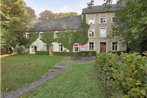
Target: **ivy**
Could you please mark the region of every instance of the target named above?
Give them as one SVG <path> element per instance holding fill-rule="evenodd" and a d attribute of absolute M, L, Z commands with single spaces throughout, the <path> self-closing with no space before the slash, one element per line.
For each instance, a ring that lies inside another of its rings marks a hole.
<path fill-rule="evenodd" d="M 81 24 L 81 29 L 77 30 L 69 30 L 59 31 L 59 36 L 58 38 L 54 38 L 54 32 L 52 31 L 45 32 L 44 31 L 42 40 L 46 43 L 47 43 L 48 47 L 50 47 L 52 42 L 58 42 L 63 44 L 63 46 L 71 51 L 72 51 L 73 45 L 74 43 L 78 43 L 83 45 L 87 43 L 88 41 L 88 37 L 87 32 L 89 28 L 89 25 L 86 24 L 85 14 L 83 17 L 83 20 Z M 33 31 L 30 35 L 30 37 L 27 44 L 26 45 L 28 48 L 29 46 L 30 45 L 36 40 L 34 39 L 37 39 L 39 35 L 39 33 L 33 33 Z"/>

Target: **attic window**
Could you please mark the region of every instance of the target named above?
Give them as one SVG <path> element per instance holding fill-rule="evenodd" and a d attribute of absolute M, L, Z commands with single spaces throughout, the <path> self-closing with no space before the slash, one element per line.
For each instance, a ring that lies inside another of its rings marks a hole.
<path fill-rule="evenodd" d="M 54 38 L 58 38 L 59 37 L 59 33 L 60 32 L 56 31 L 54 33 Z"/>
<path fill-rule="evenodd" d="M 29 39 L 29 33 L 26 33 L 25 36 L 26 39 Z"/>
<path fill-rule="evenodd" d="M 42 39 L 43 37 L 43 32 L 40 32 L 39 35 L 39 39 Z"/>
<path fill-rule="evenodd" d="M 100 25 L 101 24 L 103 24 L 107 23 L 107 21 L 106 17 L 101 17 L 99 20 Z"/>

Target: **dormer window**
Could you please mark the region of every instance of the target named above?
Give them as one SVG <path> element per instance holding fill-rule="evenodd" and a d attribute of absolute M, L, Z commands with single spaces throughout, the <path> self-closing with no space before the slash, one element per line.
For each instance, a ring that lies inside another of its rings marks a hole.
<path fill-rule="evenodd" d="M 42 39 L 43 37 L 43 32 L 40 32 L 39 35 L 39 39 Z"/>
<path fill-rule="evenodd" d="M 26 32 L 25 37 L 27 39 L 29 39 L 29 34 L 30 33 Z"/>
<path fill-rule="evenodd" d="M 89 38 L 90 37 L 94 37 L 95 33 L 94 29 L 90 29 L 88 33 Z"/>
<path fill-rule="evenodd" d="M 90 18 L 88 21 L 88 23 L 89 25 L 94 24 L 95 24 L 95 19 L 94 18 Z"/>
<path fill-rule="evenodd" d="M 106 17 L 101 17 L 99 20 L 100 25 L 101 24 L 103 24 L 107 23 L 107 21 Z"/>
<path fill-rule="evenodd" d="M 59 37 L 59 33 L 60 32 L 56 31 L 54 33 L 54 38 L 58 38 Z"/>

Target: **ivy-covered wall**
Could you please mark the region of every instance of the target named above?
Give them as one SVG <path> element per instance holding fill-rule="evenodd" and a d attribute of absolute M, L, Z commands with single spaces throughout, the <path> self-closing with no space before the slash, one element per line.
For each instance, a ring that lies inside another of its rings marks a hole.
<path fill-rule="evenodd" d="M 59 31 L 59 36 L 58 38 L 54 38 L 54 32 L 52 31 L 44 32 L 43 35 L 43 39 L 42 39 L 46 44 L 47 42 L 48 47 L 50 47 L 52 42 L 57 42 L 62 43 L 64 47 L 70 50 L 72 50 L 73 46 L 74 43 L 85 44 L 88 42 L 88 36 L 87 34 L 89 27 L 86 23 L 85 16 L 83 16 L 83 20 L 81 25 L 81 29 L 79 30 L 71 30 Z M 28 47 L 39 37 L 39 33 L 31 32 L 29 36 L 29 39 L 27 40 L 26 47 Z"/>

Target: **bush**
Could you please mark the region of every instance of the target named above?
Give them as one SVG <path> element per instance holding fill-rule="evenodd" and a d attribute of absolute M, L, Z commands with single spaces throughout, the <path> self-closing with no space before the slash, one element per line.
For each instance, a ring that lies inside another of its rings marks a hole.
<path fill-rule="evenodd" d="M 25 54 L 29 52 L 29 51 L 25 46 L 21 45 L 22 46 L 16 46 L 14 50 L 17 54 Z"/>
<path fill-rule="evenodd" d="M 62 56 L 73 56 L 78 57 L 76 56 L 80 57 L 91 56 L 96 56 L 96 51 L 83 51 L 79 52 L 56 52 L 52 53 L 55 55 Z"/>
<path fill-rule="evenodd" d="M 107 53 L 115 53 L 113 54 L 121 55 L 121 53 L 126 53 L 126 51 L 110 51 Z"/>
<path fill-rule="evenodd" d="M 36 55 L 49 55 L 49 52 L 47 51 L 38 51 L 37 50 Z"/>
<path fill-rule="evenodd" d="M 105 97 L 108 97 L 116 95 L 120 97 L 120 95 L 121 95 L 126 98 L 143 98 L 147 97 L 146 95 L 147 83 L 147 77 L 146 79 L 147 73 L 147 57 L 142 57 L 136 53 L 130 54 L 125 54 L 123 53 L 119 56 L 115 54 L 109 53 L 101 53 L 103 54 L 98 54 L 96 60 L 96 67 L 97 71 L 100 75 L 100 77 L 102 81 L 102 83 L 105 88 L 106 94 L 104 95 L 108 95 Z"/>

